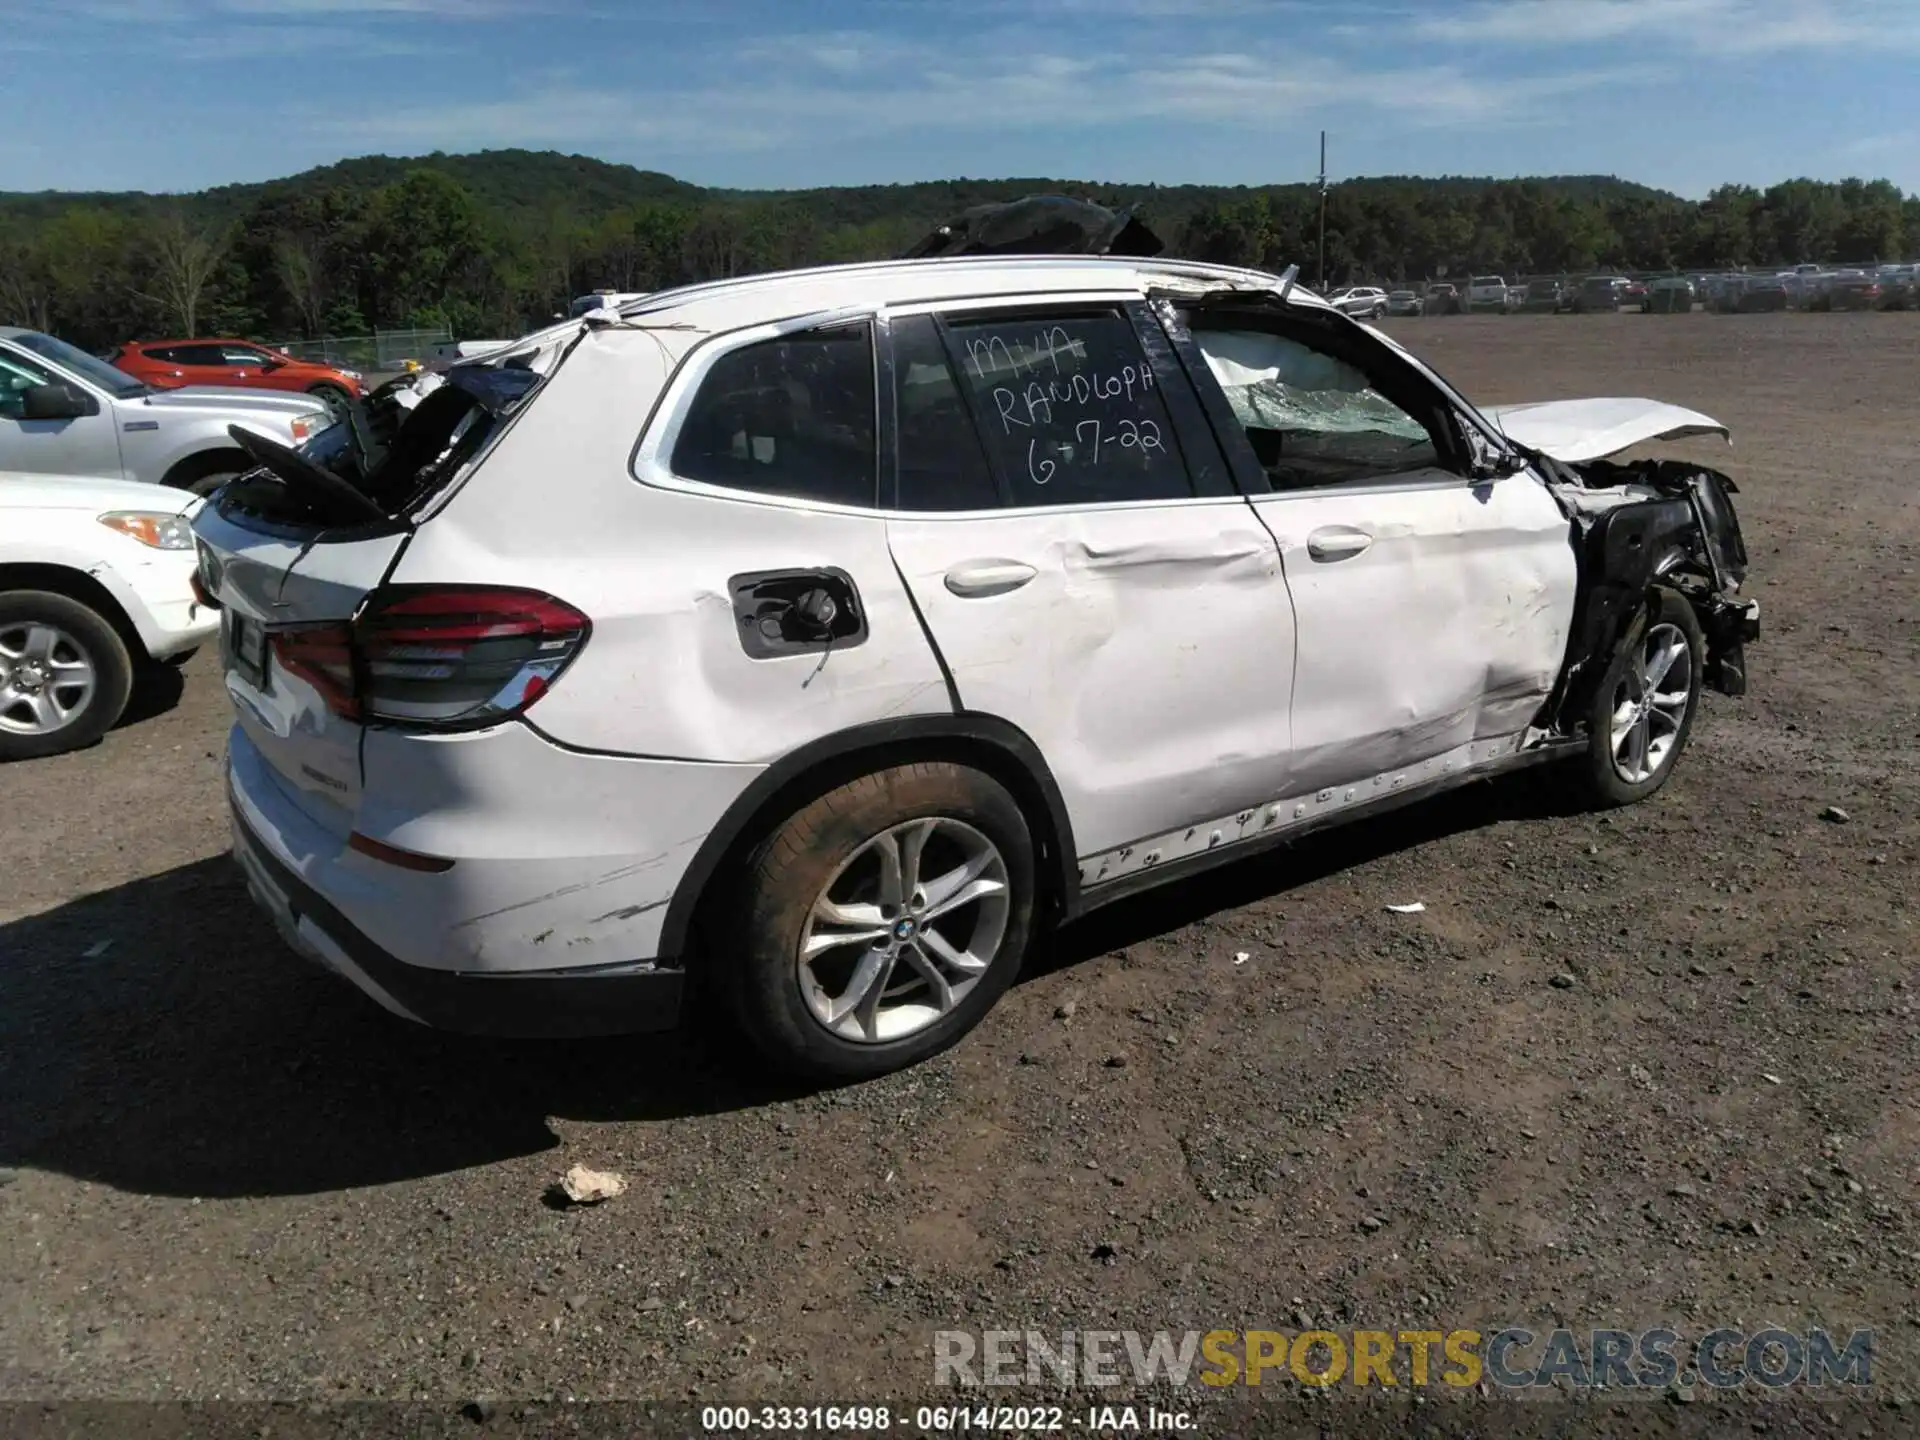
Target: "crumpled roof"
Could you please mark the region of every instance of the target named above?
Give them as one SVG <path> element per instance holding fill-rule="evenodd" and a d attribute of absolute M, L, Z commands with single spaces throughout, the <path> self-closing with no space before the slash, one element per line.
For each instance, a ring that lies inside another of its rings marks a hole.
<path fill-rule="evenodd" d="M 1092 203 L 1060 196 L 1029 196 L 1015 201 L 976 206 L 939 226 L 900 257 L 910 259 L 964 255 L 1075 254 L 1094 255 L 1153 256 L 1162 253 L 1165 244 L 1135 215 L 1132 205 L 1116 212 Z"/>

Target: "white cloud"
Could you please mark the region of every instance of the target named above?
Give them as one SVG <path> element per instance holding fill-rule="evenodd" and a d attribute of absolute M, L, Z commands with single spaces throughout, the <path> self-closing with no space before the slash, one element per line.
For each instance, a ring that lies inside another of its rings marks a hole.
<path fill-rule="evenodd" d="M 1656 69 L 1595 68 L 1529 77 L 1477 73 L 1450 64 L 1368 69 L 1289 48 L 1206 50 L 1148 58 L 1121 48 L 1063 53 L 1036 47 L 1031 35 L 979 38 L 960 53 L 886 38 L 844 34 L 766 36 L 729 52 L 730 65 L 712 67 L 673 86 L 608 86 L 557 75 L 533 78 L 520 94 L 402 107 L 373 116 L 315 117 L 314 128 L 343 142 L 456 150 L 485 146 L 586 146 L 641 142 L 693 153 L 734 152 L 841 143 L 905 134 L 961 130 L 1034 135 L 1036 165 L 1047 150 L 1047 134 L 1153 121 L 1198 124 L 1251 136 L 1296 134 L 1302 118 L 1322 110 L 1374 110 L 1420 126 L 1485 125 L 1552 118 L 1551 101 L 1575 91 L 1658 80 Z"/>
<path fill-rule="evenodd" d="M 1843 8 L 1833 0 L 1482 0 L 1456 15 L 1423 19 L 1417 28 L 1424 37 L 1463 45 L 1493 43 L 1550 48 L 1613 41 L 1675 39 L 1708 54 L 1753 54 L 1870 45 L 1905 49 L 1920 45 L 1920 7 L 1907 0 L 1849 0 Z"/>

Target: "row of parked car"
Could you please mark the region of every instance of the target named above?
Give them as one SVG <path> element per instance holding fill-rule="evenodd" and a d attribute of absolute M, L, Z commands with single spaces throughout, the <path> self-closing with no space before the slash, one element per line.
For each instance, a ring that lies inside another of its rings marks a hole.
<path fill-rule="evenodd" d="M 1697 304 L 1717 313 L 1743 313 L 1771 310 L 1902 310 L 1920 307 L 1920 264 L 1885 264 L 1872 268 L 1830 269 L 1810 264 L 1766 275 L 1746 272 L 1672 274 L 1642 279 L 1605 273 L 1576 278 L 1544 277 L 1513 285 L 1500 276 L 1474 276 L 1464 288 L 1451 282 L 1432 282 L 1418 288 L 1349 287 L 1328 297 L 1338 309 L 1361 318 L 1478 313 L 1592 313 L 1636 310 L 1646 313 L 1687 313 Z"/>

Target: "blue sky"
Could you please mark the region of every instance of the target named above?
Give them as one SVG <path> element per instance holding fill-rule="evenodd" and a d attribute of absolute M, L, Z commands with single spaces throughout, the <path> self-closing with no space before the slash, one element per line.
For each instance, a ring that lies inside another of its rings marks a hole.
<path fill-rule="evenodd" d="M 1153 182 L 1256 183 L 1308 179 L 1317 167 L 1317 130 L 1328 128 L 1333 175 L 1614 173 L 1697 197 L 1718 182 L 1863 175 L 1920 188 L 1920 0 L 896 0 L 27 0 L 0 0 L 0 189 L 185 189 L 279 176 L 350 155 L 527 146 L 585 153 L 720 186 L 779 187 L 1008 175 Z"/>

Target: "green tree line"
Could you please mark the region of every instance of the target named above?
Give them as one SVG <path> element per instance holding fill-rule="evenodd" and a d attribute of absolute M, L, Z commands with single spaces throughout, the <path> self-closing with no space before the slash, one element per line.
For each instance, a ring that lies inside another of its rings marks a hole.
<path fill-rule="evenodd" d="M 1275 270 L 1297 263 L 1308 282 L 1318 274 L 1320 194 L 1314 186 L 1130 186 L 1030 178 L 776 192 L 721 191 L 579 156 L 505 151 L 405 160 L 368 156 L 279 181 L 166 198 L 139 194 L 0 194 L 0 322 L 33 325 L 97 349 L 135 336 L 222 334 L 288 339 L 443 325 L 462 337 L 516 334 L 565 310 L 572 297 L 599 287 L 644 292 L 702 279 L 896 254 L 966 206 L 1038 193 L 1067 193 L 1111 205 L 1134 204 L 1176 255 Z M 1526 274 L 1782 266 L 1800 262 L 1869 263 L 1920 253 L 1920 201 L 1885 181 L 1790 181 L 1764 189 L 1726 185 L 1699 203 L 1606 176 L 1528 180 L 1373 178 L 1337 184 L 1326 195 L 1326 283 L 1388 283 L 1478 272 Z"/>

